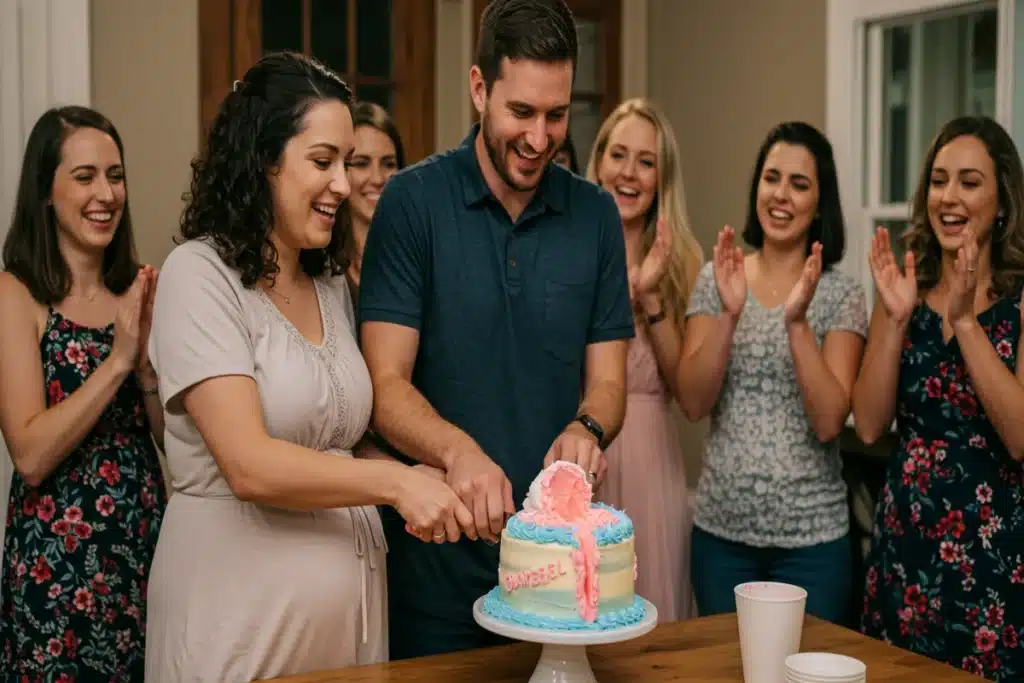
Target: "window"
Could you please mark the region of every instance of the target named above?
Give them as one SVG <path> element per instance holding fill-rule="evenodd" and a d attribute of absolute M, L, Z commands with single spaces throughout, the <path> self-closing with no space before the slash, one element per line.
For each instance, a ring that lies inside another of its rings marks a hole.
<path fill-rule="evenodd" d="M 926 150 L 942 125 L 958 115 L 977 114 L 994 117 L 1010 130 L 1020 147 L 1024 133 L 1024 88 L 1014 88 L 1014 80 L 1024 79 L 1024 46 L 1014 48 L 1014 22 L 1024 21 L 1024 0 L 828 0 L 827 132 L 834 147 L 847 223 L 848 250 L 842 267 L 859 278 L 873 300 L 873 288 L 866 254 L 876 225 L 887 227 L 895 238 L 905 229 Z M 1013 60 L 1022 62 L 1014 77 Z"/>
<path fill-rule="evenodd" d="M 409 162 L 417 161 L 434 151 L 434 61 L 435 15 L 434 0 L 204 0 L 200 4 L 201 121 L 205 132 L 216 114 L 220 102 L 230 88 L 261 55 L 269 51 L 290 50 L 313 55 L 341 74 L 353 89 L 357 98 L 376 102 L 391 112 L 401 133 Z"/>
<path fill-rule="evenodd" d="M 601 124 L 620 102 L 621 76 L 621 0 L 566 0 L 576 19 L 579 47 L 576 74 L 573 90 L 569 121 L 569 129 L 577 152 L 581 173 L 585 170 L 591 148 Z M 475 0 L 473 34 L 473 48 L 475 52 L 479 20 L 489 0 Z"/>

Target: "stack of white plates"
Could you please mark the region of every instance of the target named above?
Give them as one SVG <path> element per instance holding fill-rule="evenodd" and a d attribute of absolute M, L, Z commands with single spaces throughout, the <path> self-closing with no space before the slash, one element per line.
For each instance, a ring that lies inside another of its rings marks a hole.
<path fill-rule="evenodd" d="M 785 661 L 785 683 L 866 683 L 866 665 L 858 659 L 842 655 L 822 652 L 810 652 L 791 655 Z"/>

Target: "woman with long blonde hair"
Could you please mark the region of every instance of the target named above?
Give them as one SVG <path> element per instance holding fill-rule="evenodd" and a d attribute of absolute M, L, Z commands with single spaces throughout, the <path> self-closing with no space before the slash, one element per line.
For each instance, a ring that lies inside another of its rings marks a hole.
<path fill-rule="evenodd" d="M 631 341 L 627 367 L 627 411 L 622 429 L 605 453 L 610 468 L 598 498 L 629 513 L 636 528 L 638 564 L 637 591 L 657 607 L 660 621 L 676 621 L 690 616 L 691 595 L 688 566 L 689 527 L 685 472 L 678 434 L 669 411 L 670 400 L 680 397 L 676 371 L 681 351 L 684 313 L 702 262 L 701 250 L 690 229 L 686 212 L 681 169 L 675 136 L 666 118 L 652 102 L 638 97 L 621 103 L 599 129 L 585 176 L 611 193 L 619 209 L 625 234 L 631 298 L 636 314 L 636 337 Z"/>

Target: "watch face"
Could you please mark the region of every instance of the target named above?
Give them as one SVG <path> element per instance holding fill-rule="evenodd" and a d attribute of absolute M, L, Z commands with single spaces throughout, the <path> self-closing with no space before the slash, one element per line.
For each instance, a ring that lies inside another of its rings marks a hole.
<path fill-rule="evenodd" d="M 588 415 L 582 415 L 577 419 L 600 440 L 603 438 L 603 430 L 599 424 L 592 418 Z"/>

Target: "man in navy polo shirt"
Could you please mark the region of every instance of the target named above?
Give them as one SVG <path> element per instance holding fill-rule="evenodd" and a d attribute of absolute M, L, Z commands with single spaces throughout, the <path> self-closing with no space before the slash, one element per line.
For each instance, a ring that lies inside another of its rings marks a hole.
<path fill-rule="evenodd" d="M 579 463 L 599 485 L 605 468 L 602 450 L 618 432 L 624 415 L 626 346 L 634 331 L 628 290 L 623 233 L 614 199 L 603 190 L 551 162 L 565 137 L 577 51 L 574 19 L 562 0 L 493 0 L 482 17 L 475 63 L 470 72 L 471 97 L 482 119 L 458 148 L 432 157 L 393 176 L 376 206 L 362 262 L 360 295 L 361 341 L 374 384 L 374 428 L 402 458 L 436 468 L 474 514 L 474 525 L 463 530 L 453 521 L 434 530 L 433 539 L 418 539 L 405 532 L 400 516 L 387 509 L 384 515 L 388 544 L 390 652 L 393 659 L 475 648 L 503 641 L 475 625 L 472 604 L 497 583 L 499 533 L 544 465 L 560 458 Z"/>

